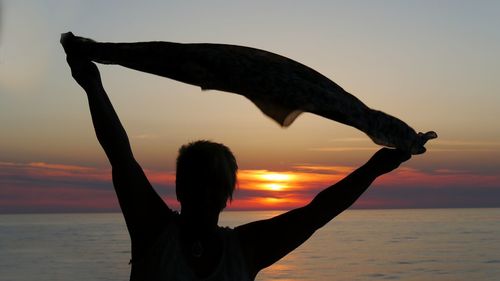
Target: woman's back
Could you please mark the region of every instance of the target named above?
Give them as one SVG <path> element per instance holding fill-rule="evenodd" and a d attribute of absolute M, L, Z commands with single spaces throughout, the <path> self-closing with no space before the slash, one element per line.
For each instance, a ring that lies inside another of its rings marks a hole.
<path fill-rule="evenodd" d="M 133 260 L 131 280 L 177 280 L 181 281 L 202 280 L 209 281 L 213 280 L 222 281 L 226 280 L 241 281 L 253 280 L 250 275 L 245 262 L 238 238 L 234 229 L 218 227 L 212 237 L 207 239 L 201 238 L 204 242 L 194 239 L 185 238 L 191 236 L 185 234 L 180 223 L 178 216 L 170 222 L 146 255 L 140 260 Z"/>

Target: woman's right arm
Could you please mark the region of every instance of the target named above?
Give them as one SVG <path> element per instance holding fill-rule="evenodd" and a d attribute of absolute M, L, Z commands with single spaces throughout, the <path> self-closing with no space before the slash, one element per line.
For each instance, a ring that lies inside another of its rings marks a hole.
<path fill-rule="evenodd" d="M 133 155 L 127 135 L 103 87 L 98 69 L 92 62 L 69 55 L 67 60 L 74 78 L 87 94 L 92 120 L 97 138 L 104 150 L 112 166 L 113 181 L 116 193 L 132 240 L 132 251 L 139 252 L 146 247 L 148 242 L 158 235 L 167 221 L 172 217 L 173 213 L 153 188 Z M 60 41 L 64 45 L 64 38 Z"/>

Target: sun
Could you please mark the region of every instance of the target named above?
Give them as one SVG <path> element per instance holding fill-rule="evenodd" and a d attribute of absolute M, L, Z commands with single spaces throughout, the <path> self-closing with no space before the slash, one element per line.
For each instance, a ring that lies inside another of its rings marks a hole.
<path fill-rule="evenodd" d="M 285 173 L 267 172 L 264 173 L 257 176 L 260 177 L 260 178 L 268 181 L 279 182 L 285 182 L 290 181 L 293 179 L 293 175 Z"/>
<path fill-rule="evenodd" d="M 274 191 L 281 191 L 285 190 L 290 187 L 294 180 L 296 176 L 290 173 L 284 172 L 270 172 L 264 170 L 257 173 L 253 175 L 253 177 L 259 189 L 263 190 Z"/>
<path fill-rule="evenodd" d="M 287 187 L 286 185 L 278 183 L 264 183 L 266 184 L 262 184 L 261 186 L 268 190 L 277 191 L 281 191 Z"/>

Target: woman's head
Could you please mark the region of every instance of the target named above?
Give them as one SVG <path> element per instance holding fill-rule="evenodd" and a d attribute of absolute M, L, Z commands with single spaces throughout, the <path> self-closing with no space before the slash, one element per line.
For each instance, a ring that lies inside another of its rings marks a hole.
<path fill-rule="evenodd" d="M 219 213 L 225 207 L 228 200 L 232 200 L 232 196 L 236 183 L 236 173 L 238 168 L 235 157 L 226 145 L 203 140 L 183 145 L 179 150 L 179 154 L 177 159 L 176 188 L 177 198 L 181 205 L 182 209 L 196 210 L 200 212 L 215 212 Z"/>

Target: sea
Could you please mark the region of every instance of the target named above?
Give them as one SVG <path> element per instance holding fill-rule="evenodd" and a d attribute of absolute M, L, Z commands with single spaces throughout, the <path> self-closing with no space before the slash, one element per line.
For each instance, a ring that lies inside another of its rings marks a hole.
<path fill-rule="evenodd" d="M 278 280 L 283 281 L 360 280 L 389 280 L 496 281 L 500 280 L 500 208 L 489 209 L 402 209 L 380 210 L 347 210 L 313 235 L 308 241 L 277 263 L 259 273 L 256 280 L 265 281 Z M 0 281 L 49 281 L 129 280 L 130 243 L 123 218 L 119 213 L 99 214 L 28 214 L 0 215 Z M 229 211 L 222 214 L 220 224 L 231 227 L 280 214 L 276 211 Z"/>

